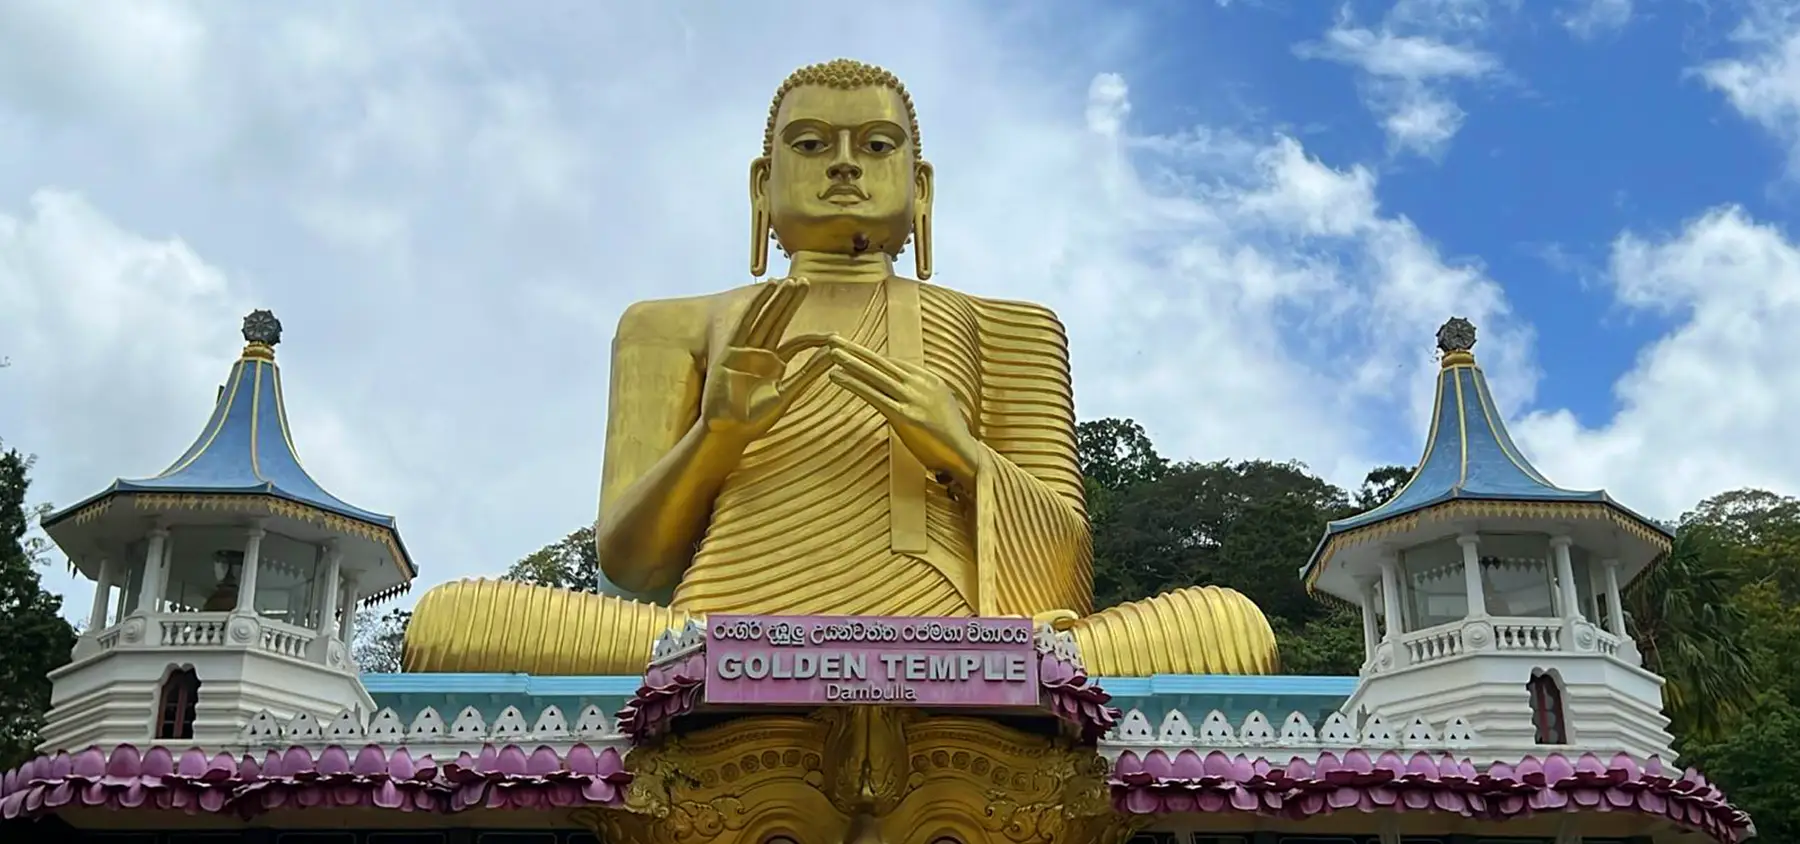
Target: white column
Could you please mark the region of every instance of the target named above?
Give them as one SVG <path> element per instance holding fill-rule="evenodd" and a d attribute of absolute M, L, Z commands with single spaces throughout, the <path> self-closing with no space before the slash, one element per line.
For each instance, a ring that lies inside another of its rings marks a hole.
<path fill-rule="evenodd" d="M 170 541 L 171 537 L 165 539 L 162 549 L 162 554 L 158 562 L 157 593 L 161 600 L 170 600 L 169 586 L 170 573 L 175 543 Z"/>
<path fill-rule="evenodd" d="M 1550 544 L 1554 554 L 1558 592 L 1559 614 L 1566 619 L 1580 618 L 1578 594 L 1574 580 L 1570 550 L 1572 539 L 1564 534 L 1552 538 Z"/>
<path fill-rule="evenodd" d="M 342 555 L 341 551 L 335 544 L 327 548 L 324 572 L 321 576 L 321 597 L 322 605 L 319 609 L 319 621 L 318 628 L 321 634 L 320 639 L 325 639 L 336 633 L 335 618 L 338 605 L 341 578 L 340 574 Z"/>
<path fill-rule="evenodd" d="M 90 635 L 95 634 L 105 628 L 114 573 L 114 564 L 109 556 L 101 561 L 87 631 Z"/>
<path fill-rule="evenodd" d="M 341 627 L 341 640 L 348 649 L 354 644 L 357 603 L 358 596 L 355 587 L 354 579 L 347 576 L 344 579 L 344 597 L 342 608 L 344 621 Z"/>
<path fill-rule="evenodd" d="M 260 526 L 254 526 L 247 531 L 243 562 L 240 574 L 238 597 L 236 611 L 253 615 L 256 614 L 255 601 L 260 554 L 260 544 L 266 533 Z"/>
<path fill-rule="evenodd" d="M 1471 619 L 1487 617 L 1487 612 L 1479 553 L 1479 537 L 1472 532 L 1458 536 L 1458 543 L 1461 549 L 1468 609 L 1466 616 Z"/>
<path fill-rule="evenodd" d="M 1398 642 L 1402 626 L 1398 561 L 1392 554 L 1381 559 L 1381 583 L 1385 620 L 1383 641 Z"/>
<path fill-rule="evenodd" d="M 1365 647 L 1365 662 L 1373 661 L 1379 641 L 1377 622 L 1377 607 L 1375 601 L 1375 592 L 1377 580 L 1373 578 L 1363 578 L 1358 580 L 1360 609 L 1362 617 L 1363 638 Z"/>
<path fill-rule="evenodd" d="M 1615 558 L 1603 561 L 1607 610 L 1606 624 L 1608 631 L 1623 641 L 1627 636 L 1625 627 L 1624 610 L 1622 606 L 1618 574 L 1619 563 Z"/>
<path fill-rule="evenodd" d="M 170 532 L 164 528 L 158 527 L 150 530 L 148 546 L 144 560 L 144 571 L 141 580 L 137 604 L 138 611 L 146 614 L 155 613 L 158 609 L 158 603 L 161 599 L 162 567 L 164 556 L 164 548 Z"/>
<path fill-rule="evenodd" d="M 318 590 L 320 594 L 314 608 L 318 613 L 318 633 L 309 644 L 306 658 L 316 663 L 330 665 L 331 648 L 337 646 L 337 629 L 335 617 L 339 601 L 342 576 L 342 551 L 335 541 L 327 545 L 323 568 L 319 575 Z"/>

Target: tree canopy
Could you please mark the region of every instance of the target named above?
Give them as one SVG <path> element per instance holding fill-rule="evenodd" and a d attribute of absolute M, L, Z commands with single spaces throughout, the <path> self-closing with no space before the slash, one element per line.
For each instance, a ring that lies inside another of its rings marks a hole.
<path fill-rule="evenodd" d="M 50 708 L 51 686 L 47 673 L 69 662 L 76 637 L 72 626 L 60 616 L 61 598 L 43 589 L 37 568 L 43 563 L 43 544 L 25 536 L 39 510 L 26 505 L 32 461 L 23 454 L 0 446 L 0 619 L 0 652 L 9 655 L 0 662 L 0 771 L 14 767 L 32 755 L 45 712 Z"/>

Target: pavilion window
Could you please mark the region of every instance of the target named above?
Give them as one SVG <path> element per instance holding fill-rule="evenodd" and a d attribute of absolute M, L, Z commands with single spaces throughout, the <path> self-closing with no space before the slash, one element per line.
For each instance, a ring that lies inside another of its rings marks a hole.
<path fill-rule="evenodd" d="M 1485 534 L 1481 536 L 1480 563 L 1487 610 L 1490 615 L 1501 617 L 1536 617 L 1547 618 L 1556 616 L 1555 594 L 1549 537 L 1541 534 Z"/>
<path fill-rule="evenodd" d="M 191 739 L 197 714 L 197 696 L 201 685 L 194 668 L 181 668 L 171 672 L 162 685 L 158 708 L 158 722 L 154 737 L 159 740 L 178 739 Z"/>
<path fill-rule="evenodd" d="M 1560 686 L 1552 675 L 1539 673 L 1533 676 L 1527 687 L 1530 697 L 1536 744 L 1559 745 L 1568 743 L 1562 692 Z"/>
<path fill-rule="evenodd" d="M 1403 609 L 1405 616 L 1404 630 L 1417 631 L 1462 621 L 1468 613 L 1468 601 L 1465 589 L 1461 548 L 1453 538 L 1428 543 L 1405 551 L 1401 554 Z"/>

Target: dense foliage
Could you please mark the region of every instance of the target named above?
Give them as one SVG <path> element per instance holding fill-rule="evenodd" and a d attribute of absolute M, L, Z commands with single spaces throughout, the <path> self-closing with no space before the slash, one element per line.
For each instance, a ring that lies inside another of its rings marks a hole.
<path fill-rule="evenodd" d="M 7 770 L 26 760 L 33 751 L 44 714 L 50 707 L 50 685 L 46 674 L 68 662 L 76 639 L 74 629 L 60 616 L 61 598 L 43 589 L 37 569 L 42 562 L 42 543 L 25 537 L 36 511 L 26 505 L 31 460 L 18 452 L 0 447 L 0 620 L 0 652 L 9 655 L 0 662 L 0 770 Z"/>
<path fill-rule="evenodd" d="M 356 612 L 352 658 L 364 673 L 395 673 L 401 671 L 405 632 L 412 615 L 412 611 L 395 609 L 382 613 L 369 609 L 361 609 Z"/>

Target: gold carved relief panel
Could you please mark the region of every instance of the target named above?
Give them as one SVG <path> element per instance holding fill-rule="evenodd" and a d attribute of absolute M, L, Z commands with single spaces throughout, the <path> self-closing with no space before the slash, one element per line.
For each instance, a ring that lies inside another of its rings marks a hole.
<path fill-rule="evenodd" d="M 812 716 L 757 716 L 731 721 L 632 751 L 627 763 L 636 775 L 623 809 L 585 811 L 577 816 L 609 844 L 902 844 L 1112 844 L 1129 836 L 1136 825 L 1112 811 L 1105 786 L 1105 762 L 1093 750 L 978 718 L 928 715 L 901 708 L 849 707 L 820 710 Z"/>

